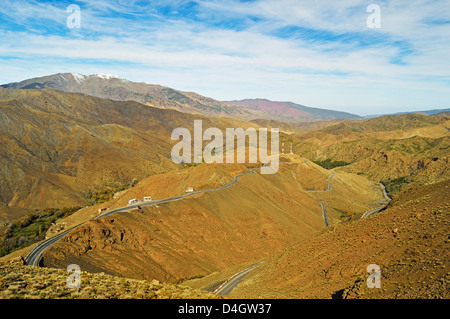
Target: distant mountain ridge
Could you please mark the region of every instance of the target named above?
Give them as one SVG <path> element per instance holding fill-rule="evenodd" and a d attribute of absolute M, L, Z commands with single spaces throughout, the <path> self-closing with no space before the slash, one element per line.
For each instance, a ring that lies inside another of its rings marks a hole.
<path fill-rule="evenodd" d="M 151 106 L 166 109 L 174 109 L 186 113 L 199 114 L 214 117 L 220 117 L 224 116 L 247 121 L 258 119 L 266 119 L 290 122 L 308 122 L 320 120 L 328 120 L 348 118 L 353 119 L 360 116 L 344 112 L 308 107 L 290 102 L 275 102 L 263 99 L 234 101 L 220 101 L 191 92 L 186 92 L 159 85 L 149 84 L 142 82 L 133 82 L 115 75 L 103 74 L 84 75 L 77 73 L 60 73 L 51 75 L 29 79 L 19 82 L 4 84 L 0 86 L 9 89 L 39 89 L 49 88 L 72 93 L 82 93 L 98 97 L 121 101 L 131 100 Z"/>
<path fill-rule="evenodd" d="M 450 112 L 450 108 L 445 108 L 447 109 L 438 109 L 426 110 L 410 112 L 400 112 L 392 114 L 394 115 L 399 115 L 413 113 L 422 113 L 428 115 L 435 115 L 437 114 Z"/>
<path fill-rule="evenodd" d="M 450 108 L 446 108 L 444 109 L 437 109 L 425 110 L 417 111 L 405 112 L 401 112 L 385 114 L 378 114 L 366 115 L 365 118 L 370 118 L 379 117 L 383 115 L 400 115 L 418 113 L 422 113 L 428 115 L 448 115 L 446 114 L 450 113 Z"/>
<path fill-rule="evenodd" d="M 88 94 L 97 97 L 120 101 L 125 101 L 130 100 L 151 106 L 164 109 L 174 109 L 186 113 L 197 113 L 203 115 L 217 117 L 226 116 L 244 120 L 249 120 L 258 117 L 257 113 L 237 107 L 231 104 L 225 103 L 190 92 L 183 92 L 159 85 L 148 84 L 141 82 L 133 82 L 119 77 L 115 75 L 103 74 L 84 75 L 76 73 L 60 73 L 56 74 L 34 78 L 18 82 L 1 85 L 3 87 L 9 89 L 42 89 L 47 88 L 59 90 L 65 92 Z"/>
<path fill-rule="evenodd" d="M 227 102 L 241 107 L 250 110 L 263 112 L 268 116 L 263 119 L 274 119 L 287 122 L 294 122 L 305 121 L 306 118 L 313 121 L 322 120 L 347 119 L 356 119 L 361 117 L 357 115 L 345 112 L 309 107 L 291 102 L 272 101 L 265 99 L 246 99 L 242 100 L 228 101 Z"/>

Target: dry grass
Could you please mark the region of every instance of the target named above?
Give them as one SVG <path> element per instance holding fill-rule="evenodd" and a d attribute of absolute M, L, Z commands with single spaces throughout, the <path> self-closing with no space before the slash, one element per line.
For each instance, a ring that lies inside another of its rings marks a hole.
<path fill-rule="evenodd" d="M 70 288 L 65 284 L 69 275 L 65 270 L 49 268 L 39 268 L 23 265 L 20 258 L 5 264 L 0 264 L 0 299 L 22 298 L 27 299 L 135 299 L 205 299 L 219 298 L 218 296 L 208 292 L 189 288 L 171 284 L 161 283 L 155 280 L 151 281 L 143 280 L 136 280 L 112 276 L 102 273 L 95 273 L 81 272 L 80 276 L 81 280 L 81 284 L 80 288 Z"/>

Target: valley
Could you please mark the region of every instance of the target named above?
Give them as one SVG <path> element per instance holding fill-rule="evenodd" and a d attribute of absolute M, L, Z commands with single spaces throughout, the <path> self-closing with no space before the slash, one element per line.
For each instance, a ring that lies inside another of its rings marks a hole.
<path fill-rule="evenodd" d="M 313 314 L 371 314 L 395 317 L 425 309 L 436 312 L 450 300 L 450 107 L 449 103 L 450 1 L 280 1 L 268 0 L 84 1 L 1 0 L 0 13 L 0 298 L 1 314 L 29 311 L 31 316 L 67 313 L 128 315 L 143 313 L 150 317 L 232 317 L 253 315 L 280 318 L 305 315 L 309 305 Z"/>
<path fill-rule="evenodd" d="M 52 221 L 41 243 L 50 243 L 35 259 L 43 269 L 64 269 L 70 264 L 75 264 L 88 273 L 178 285 L 212 292 L 229 277 L 257 264 L 223 294 L 238 298 L 393 298 L 427 296 L 428 289 L 435 296 L 446 297 L 447 268 L 445 231 L 448 208 L 450 118 L 446 115 L 404 114 L 365 119 L 338 119 L 308 123 L 285 123 L 263 119 L 250 121 L 229 117 L 213 117 L 143 104 L 135 101 L 119 101 L 41 87 L 31 89 L 0 88 L 1 154 L 0 190 L 2 230 L 7 231 L 11 224 L 36 210 L 80 206 L 77 210 Z M 293 154 L 281 154 L 276 174 L 260 174 L 261 163 L 212 163 L 175 164 L 171 158 L 171 148 L 177 142 L 170 139 L 171 132 L 178 127 L 193 129 L 194 120 L 202 119 L 205 128 L 216 127 L 224 131 L 227 127 L 260 128 L 281 127 L 280 138 L 287 150 L 292 147 Z M 365 267 L 371 263 L 380 264 L 387 285 L 384 290 L 366 290 L 363 282 Z M 3 263 L 27 257 L 38 242 L 0 258 Z M 414 285 L 398 278 L 400 269 L 416 274 Z M 405 265 L 411 250 L 426 257 Z M 431 270 L 433 277 L 420 273 L 420 266 Z M 150 196 L 151 202 L 137 201 Z M 394 285 L 388 278 L 397 278 Z M 138 202 L 129 205 L 131 198 Z"/>
<path fill-rule="evenodd" d="M 264 260 L 262 264 L 249 273 L 229 296 L 233 298 L 344 298 L 398 299 L 449 298 L 447 286 L 449 282 L 448 228 L 450 208 L 449 198 L 450 192 L 449 181 L 424 186 L 415 187 L 398 195 L 386 210 L 373 216 L 327 229 L 316 236 L 279 252 Z M 369 264 L 378 264 L 381 268 L 381 289 L 369 289 L 366 284 L 368 276 L 366 269 Z M 209 284 L 206 278 L 191 281 L 190 286 L 195 287 Z"/>
<path fill-rule="evenodd" d="M 178 201 L 141 207 L 127 212 L 120 212 L 84 223 L 50 248 L 43 256 L 43 265 L 60 267 L 68 263 L 84 264 L 84 269 L 95 270 L 137 279 L 155 278 L 164 281 L 174 281 L 195 276 L 202 276 L 213 271 L 259 258 L 273 251 L 289 246 L 302 238 L 306 238 L 325 226 L 321 208 L 315 196 L 310 196 L 293 177 L 292 170 L 301 175 L 304 168 L 320 170 L 317 166 L 299 160 L 283 167 L 279 176 L 272 178 L 257 174 L 243 176 L 232 187 L 214 192 L 200 194 Z M 340 216 L 339 209 L 351 207 L 355 210 L 369 209 L 371 202 L 380 201 L 381 194 L 373 192 L 371 184 L 359 177 L 359 189 L 365 189 L 366 195 L 353 200 L 335 205 L 334 197 L 322 198 L 328 206 L 328 215 L 331 223 L 338 223 Z M 335 188 L 344 193 L 349 184 L 348 175 L 338 179 Z M 132 190 L 134 194 L 145 194 L 141 189 L 147 189 L 144 182 L 140 189 L 137 184 Z M 76 218 L 81 212 L 69 216 L 75 223 L 81 220 Z M 203 169 L 199 166 L 192 171 L 200 171 Z M 252 183 L 257 183 L 257 187 L 251 187 Z M 160 180 L 166 176 L 157 176 Z M 241 199 L 243 193 L 246 200 Z"/>
<path fill-rule="evenodd" d="M 103 188 L 127 185 L 134 179 L 139 180 L 154 174 L 166 172 L 180 168 L 171 159 L 170 150 L 174 143 L 169 139 L 173 129 L 180 126 L 190 128 L 198 117 L 180 112 L 149 107 L 135 102 L 121 102 L 97 98 L 82 94 L 65 93 L 54 90 L 8 90 L 0 88 L 1 153 L 0 194 L 0 221 L 5 222 L 31 212 L 35 209 L 41 209 L 65 206 L 84 206 L 90 204 L 88 195 Z M 216 120 L 201 117 L 206 128 L 214 125 L 220 127 L 237 126 L 252 127 L 253 125 L 227 118 Z"/>

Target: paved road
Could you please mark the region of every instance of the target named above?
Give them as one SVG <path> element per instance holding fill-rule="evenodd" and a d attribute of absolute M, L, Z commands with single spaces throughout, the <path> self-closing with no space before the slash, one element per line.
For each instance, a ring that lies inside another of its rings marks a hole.
<path fill-rule="evenodd" d="M 254 265 L 242 271 L 235 274 L 229 278 L 213 292 L 220 295 L 227 295 L 231 293 L 231 292 L 248 273 L 256 267 L 263 263 L 264 262 L 260 262 L 260 263 Z"/>
<path fill-rule="evenodd" d="M 254 169 L 250 169 L 250 173 L 240 174 L 236 176 L 232 182 L 222 187 L 214 189 L 202 190 L 183 195 L 165 199 L 151 201 L 145 202 L 141 202 L 123 207 L 107 211 L 93 218 L 96 219 L 111 215 L 111 214 L 121 212 L 125 212 L 130 210 L 136 208 L 160 204 L 180 200 L 197 194 L 210 192 L 217 191 L 229 188 L 233 185 L 238 181 L 240 177 L 250 175 L 255 173 Z M 43 252 L 56 242 L 60 240 L 63 237 L 72 230 L 84 223 L 81 223 L 50 238 L 43 241 L 31 250 L 25 258 L 25 262 L 29 265 L 38 266 L 42 256 Z"/>
<path fill-rule="evenodd" d="M 45 240 L 32 249 L 25 258 L 25 261 L 27 265 L 38 266 L 43 252 L 53 244 L 59 240 L 72 230 L 80 225 L 71 228 L 55 236 Z"/>
<path fill-rule="evenodd" d="M 259 263 L 236 274 L 231 277 L 215 290 L 214 293 L 222 295 L 226 295 L 230 294 L 234 287 L 253 269 L 261 263 Z M 375 208 L 367 212 L 366 217 L 373 214 L 377 213 L 384 208 L 385 204 L 390 202 L 391 198 L 387 194 L 384 185 L 380 183 L 382 188 L 384 197 L 386 198 L 387 202 L 381 203 L 383 207 Z M 317 192 L 327 192 L 332 190 L 332 186 L 330 182 L 333 177 L 335 176 L 335 172 L 332 172 L 332 175 L 326 180 L 329 187 L 325 190 L 309 190 L 305 191 L 310 193 Z M 326 227 L 330 226 L 329 225 L 326 210 L 324 203 L 320 200 L 318 200 L 321 206 Z"/>
<path fill-rule="evenodd" d="M 379 183 L 381 187 L 383 192 L 383 196 L 386 198 L 387 202 L 390 202 L 392 200 L 388 195 L 386 191 L 385 186 L 381 183 Z"/>
<path fill-rule="evenodd" d="M 145 202 L 141 202 L 123 207 L 107 211 L 93 218 L 96 219 L 120 212 L 125 212 L 135 208 L 155 205 L 180 200 L 197 194 L 218 191 L 226 189 L 237 183 L 240 177 L 255 174 L 254 170 L 260 168 L 250 169 L 250 173 L 246 173 L 237 175 L 232 182 L 222 187 L 214 189 L 202 190 L 170 198 Z M 33 248 L 25 258 L 25 262 L 29 265 L 38 266 L 42 256 L 43 252 L 75 228 L 84 223 L 81 223 L 50 238 L 43 241 Z M 332 188 L 330 181 L 334 175 L 334 171 L 331 176 L 327 179 L 328 189 L 323 191 L 306 191 L 309 192 L 321 192 L 330 191 Z M 322 202 L 321 203 L 325 222 L 328 227 L 328 222 L 325 208 Z"/>
<path fill-rule="evenodd" d="M 223 190 L 229 188 L 239 181 L 240 177 L 254 174 L 255 173 L 254 169 L 250 169 L 250 173 L 241 174 L 236 176 L 232 182 L 222 187 L 214 189 L 203 190 L 170 198 L 145 202 L 141 202 L 123 207 L 104 212 L 104 213 L 93 218 L 96 219 L 120 212 L 125 212 L 130 210 L 136 208 L 160 204 L 180 200 L 197 194 Z M 44 251 L 71 231 L 82 224 L 81 223 L 51 238 L 47 239 L 40 243 L 34 248 L 30 252 L 25 258 L 26 264 L 34 266 L 38 266 Z M 232 276 L 219 287 L 214 293 L 222 295 L 228 295 L 236 286 L 249 272 L 262 263 L 261 262 L 246 269 Z M 326 180 L 329 187 L 325 190 L 313 190 L 305 191 L 310 193 L 317 192 L 327 192 L 332 190 L 331 180 L 336 173 L 332 172 L 332 175 Z M 320 199 L 319 202 L 323 212 L 323 216 L 326 226 L 329 226 L 325 205 Z M 386 193 L 384 186 L 381 184 L 385 198 L 389 201 L 391 200 Z M 377 212 L 383 208 L 378 208 L 366 216 Z"/>
<path fill-rule="evenodd" d="M 332 186 L 330 182 L 333 177 L 335 176 L 335 172 L 332 172 L 332 174 L 326 181 L 328 185 L 328 188 L 325 190 L 307 190 L 305 191 L 309 193 L 320 192 L 327 192 L 332 190 Z M 320 200 L 318 200 L 321 206 L 323 214 L 324 221 L 326 226 L 328 227 L 329 225 L 326 210 L 324 203 Z"/>
<path fill-rule="evenodd" d="M 261 262 L 240 272 L 236 274 L 231 277 L 215 290 L 214 293 L 222 295 L 229 295 L 236 285 L 252 270 L 259 265 L 263 262 Z M 332 190 L 332 186 L 330 182 L 336 173 L 332 171 L 332 175 L 326 180 L 329 187 L 325 190 L 311 190 L 305 192 L 326 192 Z M 319 201 L 322 209 L 324 221 L 326 226 L 329 226 L 329 224 L 324 203 L 320 199 Z M 279 163 L 294 164 L 290 162 L 281 162 Z M 307 162 L 305 160 L 303 163 Z"/>
<path fill-rule="evenodd" d="M 319 201 L 319 202 L 322 208 L 324 221 L 325 221 L 325 225 L 328 226 L 329 226 L 329 225 L 328 221 L 325 207 L 324 203 L 320 200 Z"/>
<path fill-rule="evenodd" d="M 374 208 L 365 212 L 364 213 L 361 217 L 361 218 L 365 218 L 378 213 L 386 207 L 392 199 L 389 197 L 386 191 L 385 186 L 381 183 L 379 183 L 383 193 L 383 195 L 386 199 L 386 201 L 384 202 L 376 203 L 382 207 L 380 207 Z"/>
<path fill-rule="evenodd" d="M 335 172 L 332 172 L 332 174 L 326 181 L 328 185 L 328 188 L 325 190 L 307 190 L 305 191 L 311 193 L 316 192 L 327 192 L 331 190 L 332 190 L 332 186 L 330 182 L 333 177 L 335 176 Z"/>

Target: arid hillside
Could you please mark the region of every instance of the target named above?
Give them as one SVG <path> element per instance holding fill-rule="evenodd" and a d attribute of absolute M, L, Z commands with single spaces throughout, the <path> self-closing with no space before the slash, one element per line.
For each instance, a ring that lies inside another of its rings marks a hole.
<path fill-rule="evenodd" d="M 444 116 L 428 116 L 417 113 L 369 120 L 356 122 L 347 121 L 308 133 L 286 135 L 286 144 L 293 143 L 295 151 L 323 166 L 332 167 L 336 175 L 331 181 L 334 191 L 312 194 L 326 203 L 327 211 L 340 212 L 342 217 L 347 213 L 351 218 L 345 219 L 294 245 L 257 261 L 263 263 L 250 272 L 232 292 L 230 297 L 237 298 L 448 298 L 449 273 L 448 268 L 448 226 L 450 207 L 450 178 L 448 157 L 449 129 L 449 119 Z M 344 201 L 363 194 L 354 177 L 368 178 L 374 182 L 382 181 L 393 200 L 389 204 L 386 209 L 375 215 L 364 216 L 344 205 Z M 249 263 L 237 267 L 215 272 L 202 278 L 193 279 L 183 283 L 191 287 L 209 289 L 221 283 L 231 275 L 249 266 Z M 369 289 L 365 281 L 369 275 L 366 270 L 371 263 L 381 266 L 381 289 Z M 301 184 L 319 180 L 317 171 L 310 171 L 297 179 Z M 346 174 L 349 179 L 346 187 L 337 187 Z M 349 193 L 339 193 L 346 189 Z"/>
<path fill-rule="evenodd" d="M 318 130 L 300 134 L 292 134 L 289 138 L 296 153 L 315 161 L 322 161 L 341 162 L 347 164 L 335 170 L 363 175 L 374 181 L 387 181 L 404 178 L 407 182 L 420 184 L 437 182 L 448 178 L 450 165 L 448 155 L 450 140 L 450 117 L 438 115 L 429 116 L 422 114 L 407 114 L 402 115 L 385 116 L 364 121 L 347 121 Z"/>
<path fill-rule="evenodd" d="M 110 200 L 91 206 L 83 208 L 70 216 L 56 221 L 54 225 L 49 229 L 46 235 L 50 237 L 61 231 L 85 222 L 98 216 L 98 210 L 106 208 L 110 210 L 122 207 L 127 206 L 130 199 L 142 200 L 145 196 L 151 196 L 153 200 L 165 199 L 187 194 L 186 190 L 191 187 L 196 191 L 219 188 L 232 182 L 236 175 L 251 173 L 245 165 L 237 164 L 216 164 L 206 165 L 202 164 L 189 167 L 160 174 L 153 175 L 138 182 L 134 187 L 113 193 Z"/>
<path fill-rule="evenodd" d="M 339 223 L 343 213 L 348 210 L 362 212 L 375 206 L 382 198 L 382 192 L 364 177 L 338 173 L 332 181 L 333 189 L 327 192 L 309 192 L 313 190 L 328 190 L 326 180 L 332 173 L 317 165 L 299 158 L 292 158 L 289 163 L 282 163 L 277 174 L 271 175 L 252 174 L 240 177 L 239 181 L 229 188 L 197 195 L 178 201 L 132 210 L 126 213 L 118 213 L 85 223 L 74 230 L 53 246 L 44 255 L 44 266 L 63 267 L 70 263 L 77 263 L 83 269 L 139 279 L 155 279 L 174 282 L 188 278 L 202 276 L 242 263 L 254 261 L 267 256 L 278 250 L 286 248 L 326 227 L 318 199 L 322 199 L 327 207 L 328 217 L 331 224 Z M 159 186 L 170 184 L 176 197 L 189 184 L 202 189 L 227 185 L 233 175 L 248 172 L 245 166 L 224 165 L 217 167 L 202 164 L 185 170 L 152 176 L 122 194 L 109 207 L 125 204 L 125 199 L 155 194 L 155 200 L 167 195 L 167 190 L 158 194 Z M 89 213 L 82 210 L 57 224 L 69 227 L 87 217 Z M 354 186 L 360 190 L 358 195 L 351 197 Z M 307 175 L 315 175 L 316 179 L 310 180 Z M 194 184 L 202 180 L 203 184 Z"/>
<path fill-rule="evenodd" d="M 97 98 L 85 94 L 69 93 L 49 89 L 37 90 L 9 90 L 0 88 L 0 194 L 0 220 L 6 221 L 17 218 L 26 213 L 38 209 L 50 207 L 69 207 L 77 205 L 83 206 L 89 204 L 91 193 L 107 187 L 130 185 L 133 179 L 140 180 L 154 174 L 161 173 L 180 168 L 170 158 L 171 147 L 176 143 L 170 139 L 173 128 L 184 127 L 192 130 L 194 119 L 202 119 L 204 129 L 212 126 L 221 128 L 255 126 L 226 118 L 213 120 L 209 118 L 191 115 L 171 110 L 164 110 L 131 101 L 123 102 Z"/>
<path fill-rule="evenodd" d="M 254 123 L 262 127 L 271 128 L 278 128 L 282 131 L 290 134 L 295 133 L 303 133 L 308 132 L 315 131 L 347 121 L 353 121 L 346 119 L 338 119 L 325 121 L 303 122 L 305 121 L 293 122 L 286 122 L 270 119 L 256 119 L 249 122 Z M 362 119 L 358 121 L 363 121 Z"/>
<path fill-rule="evenodd" d="M 78 226 L 44 252 L 42 266 L 66 269 L 68 264 L 77 264 L 85 271 L 136 279 L 191 284 L 195 288 L 209 288 L 241 266 L 264 261 L 233 292 L 232 296 L 248 298 L 340 298 L 370 296 L 383 292 L 383 297 L 428 296 L 426 291 L 445 298 L 444 285 L 448 282 L 446 252 L 448 239 L 444 230 L 448 216 L 450 119 L 444 115 L 407 114 L 363 120 L 341 120 L 308 124 L 285 124 L 286 131 L 279 134 L 287 152 L 292 144 L 294 154 L 282 155 L 278 173 L 271 175 L 260 175 L 258 164 L 209 164 L 175 165 L 169 156 L 175 142 L 170 139 L 173 128 L 184 127 L 192 131 L 195 119 L 203 119 L 203 128 L 256 127 L 280 123 L 262 120 L 247 122 L 225 117 L 213 118 L 153 107 L 133 101 L 118 101 L 39 87 L 39 89 L 0 89 L 0 220 L 10 221 L 36 209 L 79 206 L 85 207 L 76 211 L 66 210 L 51 212 L 64 217 L 53 221 L 50 212 L 43 213 L 41 223 L 51 224 L 50 228 L 20 222 L 5 232 L 5 242 L 38 242 L 20 234 L 37 230 L 40 236 L 50 237 L 74 226 Z M 400 268 L 414 275 L 414 284 L 407 283 L 402 279 L 394 280 L 382 290 L 366 292 L 361 287 L 366 266 L 373 263 L 380 264 L 384 280 L 399 278 Z M 96 219 L 100 209 L 113 209 L 126 206 L 129 200 L 151 196 L 154 201 L 183 195 L 191 186 L 195 191 L 212 190 L 166 203 L 140 207 Z M 386 201 L 382 183 L 393 198 L 387 209 L 378 214 L 360 219 L 369 210 L 382 207 Z M 14 252 L 1 258 L 2 262 L 26 255 L 32 246 L 15 245 Z M 430 278 L 418 271 L 421 267 L 432 273 Z M 237 176 L 242 175 L 237 182 L 226 188 Z"/>
<path fill-rule="evenodd" d="M 448 180 L 430 185 L 413 187 L 407 191 L 399 193 L 385 210 L 376 215 L 327 228 L 317 235 L 264 259 L 264 263 L 252 270 L 233 291 L 230 297 L 241 298 L 449 298 L 449 240 L 448 236 L 450 205 L 450 182 Z M 367 267 L 372 264 L 379 265 L 381 274 L 381 288 L 370 288 L 365 284 L 368 277 Z"/>

